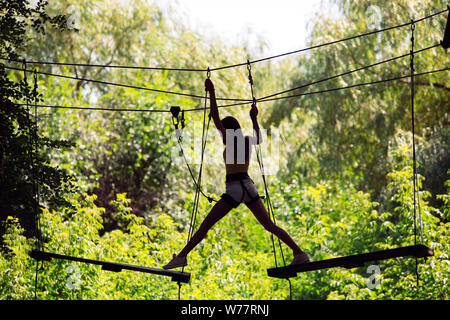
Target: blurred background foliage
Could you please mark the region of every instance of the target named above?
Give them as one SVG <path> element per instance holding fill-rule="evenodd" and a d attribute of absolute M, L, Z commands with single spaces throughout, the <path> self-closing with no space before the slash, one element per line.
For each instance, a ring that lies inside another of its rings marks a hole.
<path fill-rule="evenodd" d="M 409 78 L 401 81 L 259 104 L 262 128 L 280 131 L 279 159 L 280 171 L 269 179 L 269 188 L 278 223 L 316 260 L 414 244 L 412 186 L 412 145 Z M 51 166 L 70 176 L 70 188 L 64 189 L 63 202 L 53 203 L 44 195 L 40 203 L 43 241 L 48 251 L 88 258 L 157 267 L 162 266 L 186 241 L 194 195 L 194 186 L 185 165 L 180 159 L 170 114 L 148 112 L 100 112 L 43 108 L 38 110 L 39 136 L 55 141 L 68 141 L 72 146 L 61 149 L 49 144 L 41 146 L 40 155 Z M 50 1 L 44 10 L 51 16 L 66 13 L 79 14 L 72 28 L 64 30 L 49 27 L 42 33 L 30 28 L 26 45 L 17 48 L 18 54 L 25 59 L 101 64 L 211 68 L 261 57 L 262 49 L 230 45 L 219 38 L 205 40 L 155 5 L 142 0 L 124 2 L 115 0 L 77 1 Z M 349 270 L 334 269 L 304 273 L 292 280 L 293 299 L 449 299 L 449 180 L 450 146 L 449 119 L 450 83 L 447 72 L 416 78 L 416 142 L 420 183 L 420 197 L 425 243 L 435 250 L 435 257 L 419 260 L 420 286 L 416 286 L 414 259 L 395 259 L 377 263 L 381 270 L 379 287 L 368 289 L 368 266 Z M 265 270 L 274 265 L 270 236 L 242 205 L 222 220 L 190 255 L 187 271 L 192 273 L 191 284 L 183 286 L 182 297 L 188 299 L 289 299 L 289 287 L 286 281 L 268 278 Z M 263 62 L 252 66 L 256 96 L 262 96 L 410 52 L 410 29 L 406 27 L 285 58 Z M 40 264 L 37 299 L 176 299 L 178 286 L 166 278 L 131 272 L 111 273 L 94 266 L 54 260 Z M 403 23 L 445 9 L 445 3 L 438 1 L 356 1 L 333 0 L 340 12 L 339 19 L 323 10 L 313 21 L 308 43 L 313 45 Z M 203 100 L 51 77 L 38 76 L 39 93 L 44 104 L 82 107 L 166 109 L 176 105 L 188 108 L 203 106 Z M 36 238 L 13 212 L 2 212 L 2 248 L 0 256 L 0 299 L 34 299 L 35 263 L 27 254 L 36 244 Z M 205 74 L 199 73 L 40 65 L 38 70 L 93 79 L 203 95 Z M 344 86 L 409 74 L 409 57 L 320 84 L 301 92 Z M 218 97 L 250 98 L 247 70 L 243 67 L 212 72 Z M 206 152 L 207 162 L 203 177 L 206 192 L 218 198 L 224 187 L 220 148 L 216 148 L 217 131 L 211 130 Z M 435 44 L 442 38 L 446 14 L 416 24 L 416 50 Z M 415 55 L 416 73 L 448 67 L 448 56 L 441 47 Z M 187 136 L 201 130 L 202 113 L 186 113 L 187 126 L 183 142 L 195 170 L 193 143 Z M 234 114 L 249 133 L 248 107 L 221 108 L 221 116 Z M 262 194 L 262 180 L 254 160 L 249 171 Z M 211 206 L 206 199 L 201 198 L 197 223 L 206 215 Z M 371 6 L 382 8 L 379 20 L 368 14 Z M 21 72 L 8 72 L 8 78 L 18 82 L 22 80 Z"/>

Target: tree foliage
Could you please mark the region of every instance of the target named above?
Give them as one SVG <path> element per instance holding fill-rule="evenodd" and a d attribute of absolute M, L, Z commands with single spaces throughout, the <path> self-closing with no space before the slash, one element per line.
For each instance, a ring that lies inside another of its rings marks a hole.
<path fill-rule="evenodd" d="M 383 178 L 390 169 L 386 160 L 390 142 L 399 130 L 411 130 L 410 79 L 404 79 L 395 83 L 386 83 L 285 100 L 272 109 L 271 121 L 276 124 L 286 117 L 301 130 L 308 130 L 308 137 L 297 142 L 295 155 L 290 165 L 294 169 L 302 172 L 305 178 L 330 176 L 337 177 L 360 177 L 359 187 L 377 196 L 387 181 Z M 298 58 L 298 67 L 301 72 L 291 78 L 291 87 L 299 86 L 314 80 L 328 77 L 408 53 L 411 48 L 411 29 L 408 26 L 360 38 L 315 50 L 310 54 Z M 417 19 L 442 10 L 443 4 L 438 1 L 377 1 L 373 2 L 333 1 L 338 11 L 337 15 L 330 16 L 325 11 L 313 21 L 310 44 L 315 45 L 409 22 L 411 18 Z M 439 131 L 438 137 L 448 131 L 448 105 L 450 90 L 447 73 L 415 78 L 415 99 L 416 133 L 420 138 L 418 147 L 422 150 L 436 143 L 434 132 Z M 397 60 L 303 89 L 300 93 L 322 89 L 327 89 L 386 79 L 409 74 L 409 56 Z M 445 26 L 445 14 L 417 23 L 414 33 L 416 50 L 436 44 L 442 39 Z M 444 68 L 448 59 L 442 47 L 415 54 L 415 72 L 421 72 Z M 439 170 L 440 180 L 435 183 L 442 187 L 449 162 L 442 167 L 433 166 L 433 170 Z M 312 152 L 318 163 L 314 167 L 308 158 Z M 426 178 L 435 179 L 435 174 L 429 174 Z M 442 189 L 436 189 L 435 193 L 446 192 Z M 439 156 L 433 153 L 432 158 Z"/>
<path fill-rule="evenodd" d="M 8 216 L 17 217 L 27 236 L 39 236 L 36 222 L 40 204 L 37 195 L 37 181 L 40 181 L 40 192 L 42 196 L 42 201 L 51 207 L 65 203 L 63 194 L 64 184 L 69 182 L 69 176 L 62 170 L 51 165 L 47 156 L 41 153 L 39 149 L 61 149 L 71 145 L 67 141 L 51 139 L 39 135 L 36 122 L 29 106 L 42 100 L 38 90 L 37 78 L 32 84 L 31 74 L 24 73 L 20 78 L 9 76 L 4 67 L 0 65 L 0 181 L 0 235 L 4 232 L 3 226 L 7 221 Z M 1 1 L 1 18 L 0 27 L 2 31 L 0 41 L 0 55 L 4 58 L 17 58 L 18 52 L 26 47 L 29 40 L 28 33 L 32 30 L 44 35 L 48 24 L 58 29 L 64 28 L 65 17 L 61 15 L 50 17 L 45 10 L 47 1 L 38 1 L 34 8 L 26 1 Z M 21 102 L 22 106 L 15 103 Z"/>
<path fill-rule="evenodd" d="M 23 73 L 8 72 L 1 67 L 1 183 L 0 203 L 3 249 L 0 253 L 0 299 L 34 299 L 35 290 L 37 299 L 176 299 L 178 287 L 169 278 L 129 271 L 112 273 L 95 266 L 59 260 L 37 264 L 27 254 L 37 245 L 31 230 L 35 230 L 33 210 L 39 204 L 43 246 L 47 251 L 93 259 L 156 267 L 164 265 L 186 242 L 194 196 L 194 184 L 180 156 L 170 114 L 145 112 L 179 106 L 183 108 L 202 107 L 204 100 L 94 84 L 87 81 L 38 76 L 37 87 L 23 80 Z M 412 145 L 409 80 L 260 104 L 260 120 L 269 132 L 268 141 L 275 141 L 269 130 L 282 132 L 279 148 L 280 171 L 267 179 L 277 221 L 314 260 L 331 258 L 409 245 L 422 240 L 436 252 L 432 258 L 417 260 L 421 286 L 416 287 L 415 259 L 392 259 L 349 270 L 340 268 L 304 273 L 292 280 L 293 299 L 449 299 L 449 217 L 448 118 L 449 84 L 446 72 L 416 78 L 416 143 L 418 156 L 420 209 L 413 204 Z M 100 64 L 205 68 L 235 63 L 261 54 L 257 49 L 228 44 L 220 39 L 203 39 L 156 5 L 143 0 L 123 1 L 113 0 L 77 1 L 64 0 L 56 2 L 41 1 L 33 8 L 24 1 L 2 1 L 2 56 L 19 59 Z M 208 233 L 208 237 L 189 255 L 186 271 L 193 273 L 190 284 L 182 286 L 183 299 L 289 299 L 289 282 L 267 277 L 267 269 L 283 261 L 277 242 L 274 254 L 270 236 L 243 204 L 224 218 Z M 409 52 L 411 29 L 402 28 L 320 49 L 285 60 L 269 61 L 251 66 L 258 97 Z M 312 23 L 309 43 L 316 44 L 402 23 L 444 9 L 439 1 L 389 1 L 361 2 L 338 0 L 331 2 L 337 9 L 337 17 L 323 11 Z M 204 73 L 50 65 L 39 65 L 39 70 L 79 77 L 203 95 Z M 406 58 L 315 86 L 307 90 L 327 89 L 408 74 L 410 60 Z M 204 191 L 216 198 L 222 193 L 224 170 L 217 132 L 210 130 L 203 176 Z M 250 90 L 245 67 L 218 71 L 212 74 L 218 97 L 249 98 Z M 182 143 L 195 175 L 199 169 L 194 137 L 201 131 L 202 113 L 188 113 Z M 445 21 L 442 15 L 416 24 L 416 50 L 440 41 Z M 416 72 L 442 68 L 448 59 L 440 47 L 416 55 Z M 15 104 L 35 101 L 43 104 L 82 108 L 137 109 L 141 112 L 102 111 L 38 108 L 35 122 L 33 111 Z M 232 114 L 240 120 L 244 130 L 250 129 L 247 108 L 221 108 L 221 116 Z M 256 163 L 251 163 L 250 174 L 263 194 L 262 180 Z M 37 166 L 42 200 L 37 204 L 32 183 Z M 196 227 L 212 206 L 201 197 Z M 286 264 L 292 257 L 287 247 L 282 245 Z M 271 151 L 265 154 L 265 165 L 273 162 Z"/>

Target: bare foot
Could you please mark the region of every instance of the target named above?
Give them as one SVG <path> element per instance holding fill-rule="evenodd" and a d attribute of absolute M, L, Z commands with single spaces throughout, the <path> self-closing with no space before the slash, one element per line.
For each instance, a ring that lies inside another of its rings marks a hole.
<path fill-rule="evenodd" d="M 290 265 L 294 265 L 306 263 L 310 261 L 309 258 L 309 257 L 306 253 L 302 252 L 301 254 L 294 255 L 294 257 Z"/>
<path fill-rule="evenodd" d="M 173 259 L 167 264 L 163 266 L 163 269 L 171 269 L 186 266 L 187 264 L 187 258 L 186 256 L 182 257 L 178 256 L 175 254 L 173 254 Z"/>

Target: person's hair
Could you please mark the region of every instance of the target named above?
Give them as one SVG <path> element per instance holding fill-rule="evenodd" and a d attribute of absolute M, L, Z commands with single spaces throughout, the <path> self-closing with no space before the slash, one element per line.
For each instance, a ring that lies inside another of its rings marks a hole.
<path fill-rule="evenodd" d="M 223 125 L 225 129 L 235 129 L 233 130 L 241 129 L 240 125 L 237 119 L 231 116 L 227 116 L 221 120 L 222 124 Z"/>
<path fill-rule="evenodd" d="M 221 120 L 222 124 L 226 130 L 228 129 L 239 130 L 238 136 L 239 135 L 243 135 L 242 130 L 241 132 L 241 127 L 237 119 L 231 116 L 227 116 Z M 237 156 L 238 150 L 237 137 L 235 134 L 234 139 L 234 163 L 237 163 Z M 249 152 L 250 154 L 249 145 L 249 141 L 244 136 L 245 140 L 245 160 L 248 161 L 249 159 Z"/>

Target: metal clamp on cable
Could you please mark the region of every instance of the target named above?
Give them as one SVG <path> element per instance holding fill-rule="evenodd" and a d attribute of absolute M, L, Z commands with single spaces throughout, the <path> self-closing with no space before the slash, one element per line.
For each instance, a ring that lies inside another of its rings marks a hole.
<path fill-rule="evenodd" d="M 179 116 L 181 109 L 179 106 L 172 106 L 170 109 L 170 111 L 172 115 L 172 121 L 176 129 L 178 129 L 179 121 Z"/>
<path fill-rule="evenodd" d="M 36 102 L 38 96 L 37 87 L 38 89 L 37 70 L 38 69 L 34 68 L 33 73 L 34 86 L 33 89 L 32 94 L 35 101 Z"/>
<path fill-rule="evenodd" d="M 249 74 L 248 77 L 250 85 L 254 86 L 253 85 L 253 80 L 251 72 L 251 64 L 249 60 L 247 60 L 247 69 Z"/>
<path fill-rule="evenodd" d="M 411 20 L 411 29 L 410 27 L 411 33 L 411 39 L 410 37 L 411 42 L 410 59 L 410 65 L 411 75 L 413 74 L 415 70 L 414 65 L 414 54 L 415 36 L 414 38 L 415 25 L 414 20 Z"/>
<path fill-rule="evenodd" d="M 175 128 L 175 133 L 178 140 L 180 141 L 182 132 L 185 127 L 185 122 L 184 113 L 179 106 L 173 106 L 169 109 L 172 115 L 172 122 Z"/>

